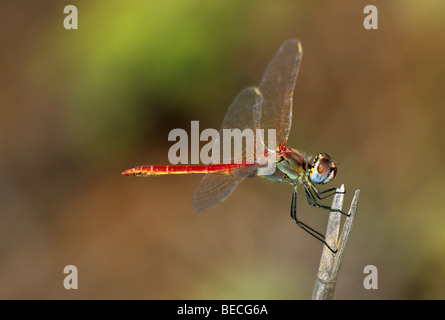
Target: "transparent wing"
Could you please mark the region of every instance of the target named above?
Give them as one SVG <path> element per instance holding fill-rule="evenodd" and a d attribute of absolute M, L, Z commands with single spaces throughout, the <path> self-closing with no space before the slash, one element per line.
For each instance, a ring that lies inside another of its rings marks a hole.
<path fill-rule="evenodd" d="M 195 190 L 194 199 L 194 208 L 197 212 L 202 211 L 215 205 L 227 199 L 244 178 L 255 173 L 257 166 L 250 166 L 237 170 L 233 175 L 209 174 L 205 175 Z M 223 129 L 232 129 L 239 128 L 241 131 L 247 128 L 253 129 L 257 127 L 259 120 L 259 111 L 261 107 L 262 99 L 261 92 L 255 87 L 249 87 L 241 91 L 230 106 L 224 118 L 220 132 L 220 137 L 223 138 Z M 229 156 L 222 157 L 224 163 L 234 163 L 232 151 Z M 242 159 L 246 160 L 246 149 L 242 148 Z M 220 142 L 220 155 L 223 156 L 223 144 Z"/>
<path fill-rule="evenodd" d="M 223 201 L 229 197 L 238 185 L 242 182 L 243 178 L 236 178 L 229 175 L 225 175 L 209 174 L 204 176 L 197 188 L 195 189 L 194 198 L 194 209 L 196 212 L 200 212 Z"/>
<path fill-rule="evenodd" d="M 259 89 L 263 97 L 263 101 L 261 108 L 259 123 L 259 127 L 263 129 L 276 129 L 277 147 L 278 148 L 286 144 L 289 134 L 292 122 L 292 104 L 294 88 L 302 55 L 302 47 L 300 41 L 293 39 L 284 42 L 268 66 L 259 85 Z"/>
<path fill-rule="evenodd" d="M 259 87 L 250 87 L 241 91 L 227 111 L 220 132 L 220 137 L 223 138 L 223 129 L 237 129 L 243 130 L 247 128 L 254 129 L 259 128 L 276 130 L 277 144 L 277 150 L 286 143 L 290 131 L 292 119 L 292 99 L 294 87 L 302 54 L 302 46 L 298 40 L 292 39 L 284 42 L 266 69 Z M 236 171 L 236 175 L 224 175 L 212 174 L 206 175 L 196 189 L 194 197 L 194 205 L 195 211 L 202 211 L 215 205 L 227 199 L 245 177 L 255 173 L 257 167 L 253 166 Z M 232 153 L 230 157 L 224 156 L 223 145 L 222 144 L 220 153 L 224 163 L 231 163 L 235 160 Z M 242 159 L 246 160 L 246 150 L 242 149 Z"/>
<path fill-rule="evenodd" d="M 237 96 L 227 111 L 220 130 L 220 134 L 221 140 L 224 136 L 223 129 L 240 129 L 241 132 L 245 129 L 251 129 L 253 134 L 253 139 L 255 139 L 255 129 L 259 126 L 261 107 L 263 100 L 262 94 L 257 87 L 249 87 L 242 90 Z M 247 160 L 247 149 L 242 147 L 240 159 L 235 159 L 235 155 L 234 152 L 224 153 L 224 146 L 222 142 L 220 145 L 220 153 L 223 163 L 233 163 L 237 161 Z M 224 144 L 231 143 L 233 147 L 233 140 L 223 139 Z"/>
<path fill-rule="evenodd" d="M 209 174 L 205 175 L 195 190 L 194 197 L 194 210 L 197 212 L 203 211 L 227 199 L 244 179 L 246 177 L 253 173 L 251 168 L 243 168 L 235 175 L 229 175 Z"/>

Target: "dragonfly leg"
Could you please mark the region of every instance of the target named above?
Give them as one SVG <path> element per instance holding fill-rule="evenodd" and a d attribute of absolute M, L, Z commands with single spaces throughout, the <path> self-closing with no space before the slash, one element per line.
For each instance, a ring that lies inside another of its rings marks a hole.
<path fill-rule="evenodd" d="M 347 193 L 345 191 L 341 192 L 337 191 L 337 188 L 331 188 L 323 191 L 319 191 L 314 187 L 315 194 L 317 198 L 321 200 L 329 197 L 334 195 L 335 194 L 343 194 Z"/>
<path fill-rule="evenodd" d="M 319 203 L 316 198 L 320 200 L 333 195 L 337 193 L 335 188 L 332 188 L 322 192 L 320 192 L 313 186 L 309 183 L 303 183 L 308 203 L 313 206 L 320 208 L 325 209 L 336 212 L 340 212 L 342 214 L 346 216 L 350 216 L 348 214 L 344 212 L 339 209 L 334 209 L 329 206 L 325 205 Z M 320 197 L 320 194 L 326 193 L 328 192 L 332 192 L 327 196 Z"/>
<path fill-rule="evenodd" d="M 300 227 L 305 231 L 309 233 L 312 236 L 323 243 L 331 252 L 335 253 L 338 251 L 333 249 L 327 244 L 325 240 L 325 236 L 300 220 L 298 219 L 297 214 L 297 188 L 295 187 L 292 195 L 291 212 L 291 217 L 297 224 Z"/>

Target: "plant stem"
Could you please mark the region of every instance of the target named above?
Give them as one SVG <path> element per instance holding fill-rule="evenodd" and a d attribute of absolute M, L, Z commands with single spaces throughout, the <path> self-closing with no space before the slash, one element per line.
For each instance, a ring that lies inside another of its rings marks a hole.
<path fill-rule="evenodd" d="M 347 243 L 349 239 L 356 213 L 360 190 L 356 190 L 346 219 L 339 240 L 338 238 L 340 227 L 341 213 L 337 211 L 331 211 L 328 222 L 326 234 L 326 242 L 331 248 L 335 248 L 339 249 L 334 253 L 325 246 L 323 248 L 319 269 L 312 296 L 312 300 L 332 300 L 339 271 Z M 335 194 L 331 208 L 341 210 L 342 208 L 344 197 L 344 184 L 336 191 L 339 193 Z"/>

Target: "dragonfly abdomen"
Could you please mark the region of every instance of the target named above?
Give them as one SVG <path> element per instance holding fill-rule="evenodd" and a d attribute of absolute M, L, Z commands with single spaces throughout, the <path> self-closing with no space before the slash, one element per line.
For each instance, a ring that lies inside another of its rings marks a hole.
<path fill-rule="evenodd" d="M 249 165 L 243 164 L 212 164 L 210 165 L 186 165 L 182 166 L 178 165 L 173 166 L 171 165 L 161 166 L 163 165 L 140 166 L 130 169 L 124 171 L 121 175 L 130 176 L 153 176 L 162 175 L 185 174 L 201 174 L 216 173 L 220 174 L 229 175 L 233 173 L 236 169 L 244 168 Z"/>

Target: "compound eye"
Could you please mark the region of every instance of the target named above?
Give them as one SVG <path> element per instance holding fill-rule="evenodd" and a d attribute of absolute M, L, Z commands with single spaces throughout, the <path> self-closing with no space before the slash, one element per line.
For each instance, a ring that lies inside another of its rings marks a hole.
<path fill-rule="evenodd" d="M 334 178 L 336 174 L 337 170 L 336 164 L 334 163 L 328 155 L 324 154 L 320 154 L 316 159 L 314 166 L 314 170 L 312 172 L 310 177 L 312 182 L 320 184 L 321 183 L 325 184 Z"/>
<path fill-rule="evenodd" d="M 337 170 L 336 164 L 333 162 L 331 162 L 331 168 L 329 173 L 327 177 L 324 181 L 323 183 L 325 184 L 326 183 L 330 181 L 336 176 Z"/>
<path fill-rule="evenodd" d="M 318 174 L 323 175 L 325 175 L 329 173 L 330 169 L 330 163 L 327 159 L 323 158 L 318 161 L 317 170 Z"/>

